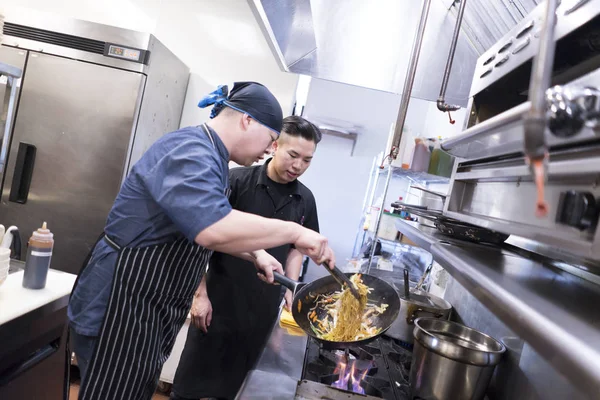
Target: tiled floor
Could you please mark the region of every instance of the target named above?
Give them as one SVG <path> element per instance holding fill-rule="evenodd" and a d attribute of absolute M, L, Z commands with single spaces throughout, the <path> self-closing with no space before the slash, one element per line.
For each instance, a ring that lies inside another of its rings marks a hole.
<path fill-rule="evenodd" d="M 76 383 L 72 383 L 70 386 L 70 395 L 69 399 L 72 400 L 77 400 L 77 398 L 79 391 L 80 386 Z M 168 400 L 169 397 L 163 394 L 157 393 L 153 396 L 152 400 Z"/>

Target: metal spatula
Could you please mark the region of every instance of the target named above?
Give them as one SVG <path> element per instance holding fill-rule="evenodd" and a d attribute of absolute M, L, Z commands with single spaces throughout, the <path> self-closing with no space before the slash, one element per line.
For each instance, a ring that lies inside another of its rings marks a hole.
<path fill-rule="evenodd" d="M 360 295 L 357 289 L 350 279 L 340 270 L 336 266 L 332 269 L 330 268 L 328 262 L 323 263 L 323 264 L 327 270 L 333 277 L 342 287 L 347 286 L 354 297 L 358 300 L 360 300 Z"/>

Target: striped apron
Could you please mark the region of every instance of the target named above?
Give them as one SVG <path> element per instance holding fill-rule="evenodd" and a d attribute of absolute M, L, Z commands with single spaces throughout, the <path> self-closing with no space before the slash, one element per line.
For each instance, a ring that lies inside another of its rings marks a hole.
<path fill-rule="evenodd" d="M 199 285 L 212 252 L 184 238 L 172 242 L 137 248 L 119 247 L 111 238 L 104 236 L 104 240 L 119 252 L 112 285 L 111 295 L 95 349 L 79 396 L 79 400 L 119 399 L 128 400 L 151 399 L 157 385 L 163 365 L 169 356 L 174 344 L 176 336 L 183 325 L 191 307 L 194 293 Z M 205 131 L 214 144 L 213 139 L 205 125 Z"/>

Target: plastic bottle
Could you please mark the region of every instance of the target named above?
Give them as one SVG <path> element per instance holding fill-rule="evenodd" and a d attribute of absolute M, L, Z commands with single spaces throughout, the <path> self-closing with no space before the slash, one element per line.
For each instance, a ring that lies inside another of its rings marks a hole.
<path fill-rule="evenodd" d="M 410 169 L 416 172 L 423 172 L 428 170 L 431 154 L 428 143 L 422 138 L 415 138 L 415 145 Z"/>
<path fill-rule="evenodd" d="M 406 136 L 406 144 L 404 148 L 402 153 L 398 154 L 401 160 L 401 167 L 404 169 L 410 169 L 410 166 L 415 145 L 415 140 L 411 132 L 406 127 L 406 132 L 402 134 Z"/>
<path fill-rule="evenodd" d="M 441 145 L 439 141 L 436 141 L 435 147 L 431 154 L 431 160 L 428 171 L 429 174 L 446 177 L 451 177 L 454 161 L 454 157 L 441 149 Z"/>
<path fill-rule="evenodd" d="M 441 149 L 439 140 L 434 143 L 434 147 L 431 153 L 431 155 L 429 167 L 427 172 L 430 174 L 434 174 L 435 175 L 439 167 Z"/>
<path fill-rule="evenodd" d="M 54 242 L 53 235 L 48 228 L 45 221 L 40 229 L 34 231 L 29 240 L 22 286 L 29 289 L 43 289 L 46 284 L 46 280 L 50 264 Z"/>

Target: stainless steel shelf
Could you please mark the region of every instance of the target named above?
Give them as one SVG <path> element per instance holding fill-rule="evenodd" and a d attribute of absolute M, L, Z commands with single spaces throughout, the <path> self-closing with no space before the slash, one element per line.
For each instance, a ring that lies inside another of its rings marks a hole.
<path fill-rule="evenodd" d="M 374 237 L 373 232 L 369 231 L 367 236 L 372 240 L 374 239 L 382 243 L 382 251 L 392 249 L 396 251 L 398 247 L 401 252 L 403 248 L 409 248 L 415 247 L 407 243 L 403 243 L 398 240 L 391 240 L 382 238 L 378 236 Z M 423 249 L 424 246 L 419 245 L 419 248 Z M 404 222 L 411 222 L 409 221 L 403 221 Z M 429 249 L 424 249 L 426 251 Z"/>
<path fill-rule="evenodd" d="M 447 241 L 451 242 L 455 240 L 446 236 L 441 233 L 434 227 L 428 227 L 421 225 L 417 222 L 403 220 L 396 221 L 396 229 L 406 236 L 412 241 L 427 251 L 431 251 L 431 246 L 441 241 Z M 427 224 L 431 224 L 428 221 Z"/>
<path fill-rule="evenodd" d="M 379 174 L 387 174 L 389 168 L 392 168 L 392 178 L 402 178 L 407 179 L 415 183 L 423 184 L 432 183 L 448 183 L 450 179 L 445 177 L 429 174 L 425 172 L 417 172 L 410 170 L 392 166 L 386 165 L 383 169 L 379 169 Z"/>
<path fill-rule="evenodd" d="M 600 392 L 600 312 L 597 307 L 600 302 L 600 286 L 564 271 L 552 262 L 540 256 L 527 257 L 509 250 L 510 246 L 505 248 L 453 240 L 431 229 L 421 229 L 414 224 L 398 220 L 396 227 L 407 237 L 430 251 L 436 260 L 459 282 L 503 322 L 523 339 L 543 357 L 584 392 L 594 397 Z"/>

